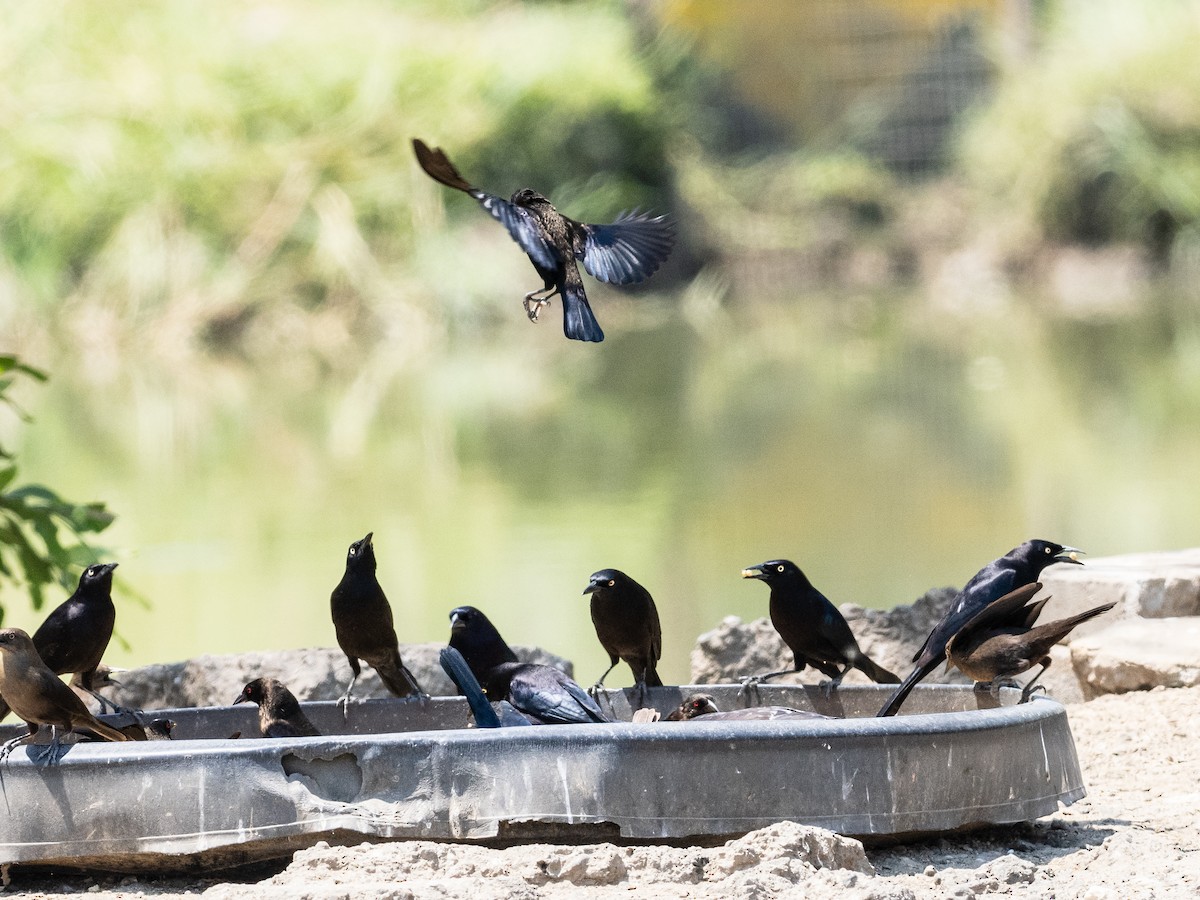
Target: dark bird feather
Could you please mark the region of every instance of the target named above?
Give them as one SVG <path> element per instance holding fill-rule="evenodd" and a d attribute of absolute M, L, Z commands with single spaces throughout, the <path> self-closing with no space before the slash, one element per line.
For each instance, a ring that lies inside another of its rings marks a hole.
<path fill-rule="evenodd" d="M 419 139 L 412 139 L 416 158 L 424 171 L 441 184 L 468 194 L 503 225 L 528 257 L 544 283 L 543 289 L 528 292 L 523 303 L 530 319 L 536 322 L 541 308 L 556 294 L 563 298 L 565 335 L 570 339 L 599 342 L 605 337 L 592 311 L 576 263 L 581 260 L 586 271 L 601 282 L 620 285 L 639 283 L 652 275 L 669 256 L 675 241 L 675 228 L 665 217 L 633 212 L 621 214 L 611 225 L 583 224 L 560 214 L 546 197 L 528 188 L 515 192 L 509 200 L 485 192 L 466 181 L 440 148 L 431 148 Z"/>
<path fill-rule="evenodd" d="M 626 574 L 616 569 L 603 569 L 592 574 L 583 594 L 591 594 L 590 613 L 597 637 L 610 659 L 610 666 L 597 680 L 595 688 L 601 687 L 606 677 L 621 660 L 631 667 L 636 686 L 643 689 L 648 686 L 661 686 L 662 682 L 656 670 L 661 654 L 662 637 L 659 617 L 653 598 L 647 589 Z"/>
<path fill-rule="evenodd" d="M 794 669 L 770 673 L 756 677 L 758 681 L 795 671 L 801 671 L 809 664 L 830 678 L 828 689 L 836 688 L 851 668 L 859 669 L 875 683 L 899 683 L 899 678 L 874 662 L 861 650 L 846 620 L 834 605 L 813 586 L 805 574 L 792 562 L 783 559 L 769 561 L 743 570 L 741 576 L 764 581 L 770 588 L 770 616 L 773 626 L 793 653 Z"/>
<path fill-rule="evenodd" d="M 877 715 L 882 716 L 894 715 L 917 683 L 946 659 L 946 643 L 968 622 L 988 605 L 1020 587 L 1036 582 L 1044 568 L 1056 563 L 1082 564 L 1073 555 L 1083 551 L 1056 543 L 1035 539 L 1024 543 L 983 567 L 955 597 L 947 611 L 934 627 L 914 657 L 914 668 L 888 700 Z"/>
<path fill-rule="evenodd" d="M 946 644 L 947 660 L 979 685 L 990 684 L 994 695 L 1002 684 L 1040 664 L 1041 668 L 1036 676 L 1024 685 L 1021 701 L 1027 701 L 1036 683 L 1051 664 L 1050 648 L 1064 639 L 1075 627 L 1113 608 L 1112 602 L 1063 619 L 1040 625 L 1035 624 L 1049 597 L 1033 602 L 1033 598 L 1041 588 L 1041 583 L 1033 583 L 1013 591 L 985 607 L 954 634 Z"/>
<path fill-rule="evenodd" d="M 12 709 L 29 727 L 28 733 L 8 741 L 0 750 L 0 760 L 7 758 L 15 747 L 34 741 L 41 726 L 47 725 L 52 728 L 52 740 L 47 755 L 48 763 L 55 763 L 64 751 L 58 733 L 59 729 L 93 735 L 106 741 L 128 741 L 128 737 L 92 715 L 78 695 L 43 662 L 30 636 L 20 628 L 0 629 L 0 688 Z"/>
<path fill-rule="evenodd" d="M 540 664 L 520 662 L 488 618 L 475 607 L 465 606 L 452 610 L 450 646 L 459 651 L 490 700 L 504 700 L 535 724 L 570 724 L 609 721 L 592 698 L 567 675 L 555 667 Z"/>
<path fill-rule="evenodd" d="M 258 705 L 260 735 L 265 738 L 281 738 L 319 736 L 319 732 L 304 713 L 297 699 L 281 681 L 268 677 L 254 679 L 248 683 L 233 701 L 234 705 L 249 701 Z"/>
<path fill-rule="evenodd" d="M 331 614 L 338 644 L 346 656 L 352 671 L 352 677 L 341 702 L 345 711 L 352 695 L 353 688 L 361 672 L 359 659 L 376 669 L 386 689 L 399 698 L 424 694 L 412 673 L 402 662 L 391 607 L 376 577 L 376 559 L 372 541 L 373 533 L 368 533 L 363 539 L 353 542 L 348 549 L 343 577 L 331 594 Z"/>

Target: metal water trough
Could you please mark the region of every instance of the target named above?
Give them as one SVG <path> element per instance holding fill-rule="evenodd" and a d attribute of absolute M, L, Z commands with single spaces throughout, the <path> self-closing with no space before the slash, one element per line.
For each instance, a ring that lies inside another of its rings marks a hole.
<path fill-rule="evenodd" d="M 445 696 L 426 701 L 374 700 L 352 705 L 348 724 L 332 702 L 304 704 L 312 721 L 329 736 L 291 739 L 228 739 L 234 731 L 256 735 L 256 709 L 244 706 L 163 711 L 177 723 L 173 742 L 79 743 L 54 766 L 39 764 L 41 748 L 18 748 L 0 768 L 0 863 L 66 864 L 113 870 L 174 871 L 235 865 L 284 855 L 320 840 L 423 839 L 469 841 L 669 839 L 715 840 L 788 819 L 864 838 L 893 838 L 1029 820 L 1055 811 L 1086 794 L 1064 708 L 1046 697 L 1015 706 L 1016 691 L 1003 690 L 1000 705 L 964 686 L 918 686 L 898 718 L 873 718 L 890 691 L 876 686 L 844 687 L 827 699 L 818 687 L 763 686 L 751 697 L 737 685 L 653 688 L 648 703 L 665 713 L 694 691 L 711 693 L 723 709 L 772 704 L 807 709 L 839 718 L 670 722 L 489 729 L 462 728 L 469 716 L 464 700 Z M 630 719 L 632 690 L 603 693 L 601 703 L 619 719 Z M 0 740 L 22 733 L 22 726 L 0 728 Z"/>

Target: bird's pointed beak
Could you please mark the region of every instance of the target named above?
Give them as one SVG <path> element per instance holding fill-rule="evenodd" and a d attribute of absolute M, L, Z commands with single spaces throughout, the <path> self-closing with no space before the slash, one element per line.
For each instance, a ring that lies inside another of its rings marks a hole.
<path fill-rule="evenodd" d="M 765 575 L 761 566 L 751 566 L 753 567 L 744 568 L 741 572 L 741 577 L 744 579 L 761 579 Z"/>
<path fill-rule="evenodd" d="M 373 536 L 373 532 L 369 532 L 363 539 L 364 543 L 368 546 L 372 546 Z"/>
<path fill-rule="evenodd" d="M 583 590 L 582 595 L 587 595 L 593 593 L 601 587 L 600 582 L 593 581 Z"/>
<path fill-rule="evenodd" d="M 1053 560 L 1057 563 L 1065 563 L 1083 565 L 1082 560 L 1078 559 L 1078 554 L 1086 555 L 1086 552 L 1077 548 L 1064 546 L 1060 552 L 1054 556 Z"/>
<path fill-rule="evenodd" d="M 463 630 L 466 626 L 466 623 L 461 615 L 457 613 L 452 613 L 450 617 L 451 632 Z"/>
<path fill-rule="evenodd" d="M 244 693 L 239 692 L 239 693 L 232 703 L 231 705 L 237 705 L 248 700 Z"/>
<path fill-rule="evenodd" d="M 106 573 L 110 573 L 118 567 L 119 563 L 108 563 L 103 566 L 103 571 Z"/>

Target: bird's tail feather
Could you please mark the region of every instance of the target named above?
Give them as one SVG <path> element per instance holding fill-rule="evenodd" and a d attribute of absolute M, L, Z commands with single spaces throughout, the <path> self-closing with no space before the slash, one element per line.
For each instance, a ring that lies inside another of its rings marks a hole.
<path fill-rule="evenodd" d="M 1044 636 L 1051 639 L 1051 643 L 1056 643 L 1061 640 L 1078 625 L 1112 609 L 1116 603 L 1109 603 L 1064 619 L 1054 621 L 1031 629 L 1027 637 L 1031 638 Z"/>
<path fill-rule="evenodd" d="M 454 683 L 460 692 L 467 700 L 478 727 L 487 728 L 501 727 L 501 721 L 485 695 L 478 681 L 458 649 L 446 647 L 439 652 L 439 661 L 443 669 Z"/>
<path fill-rule="evenodd" d="M 1 696 L 0 699 L 0 721 L 7 717 L 10 711 L 11 711 L 9 706 Z"/>
<path fill-rule="evenodd" d="M 644 676 L 644 682 L 647 687 L 659 687 L 663 686 L 663 682 L 654 667 L 647 667 Z"/>
<path fill-rule="evenodd" d="M 414 138 L 412 142 L 417 159 L 423 170 L 431 177 L 446 186 L 467 192 L 473 191 L 474 187 L 464 179 L 440 148 L 432 149 L 419 139 Z"/>
<path fill-rule="evenodd" d="M 881 684 L 900 684 L 901 680 L 898 676 L 880 666 L 864 654 L 856 661 L 855 666 L 874 682 Z"/>
<path fill-rule="evenodd" d="M 403 663 L 398 652 L 392 660 L 379 664 L 373 664 L 386 688 L 394 695 L 398 697 L 408 697 L 425 693 L 420 686 L 411 672 Z"/>
<path fill-rule="evenodd" d="M 900 684 L 877 715 L 879 717 L 893 716 L 897 713 L 900 707 L 917 683 L 929 673 L 937 664 L 941 660 L 934 660 L 929 663 L 919 663 L 913 670 Z"/>
<path fill-rule="evenodd" d="M 601 342 L 604 338 L 604 334 L 591 309 L 582 285 L 567 284 L 561 291 L 564 319 L 564 333 L 568 339 L 592 342 Z"/>
<path fill-rule="evenodd" d="M 90 732 L 109 741 L 129 741 L 133 739 L 129 736 L 97 719 L 93 718 L 89 721 L 76 723 L 73 727 Z"/>

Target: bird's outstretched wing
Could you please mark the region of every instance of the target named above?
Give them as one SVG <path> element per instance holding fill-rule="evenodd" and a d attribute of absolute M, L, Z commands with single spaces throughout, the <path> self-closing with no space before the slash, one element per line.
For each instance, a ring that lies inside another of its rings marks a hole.
<path fill-rule="evenodd" d="M 536 264 L 547 269 L 556 268 L 556 261 L 549 244 L 543 238 L 535 218 L 527 209 L 515 205 L 503 198 L 483 191 L 466 181 L 440 148 L 430 148 L 419 139 L 414 138 L 412 143 L 416 157 L 423 170 L 432 178 L 442 184 L 464 192 L 475 198 L 487 212 L 504 225 L 510 235 Z"/>
<path fill-rule="evenodd" d="M 582 259 L 585 270 L 602 283 L 629 284 L 643 281 L 655 272 L 668 257 L 675 243 L 675 228 L 666 217 L 635 212 L 623 213 L 610 225 L 572 223 L 582 239 L 582 246 L 576 245 L 576 254 Z"/>

